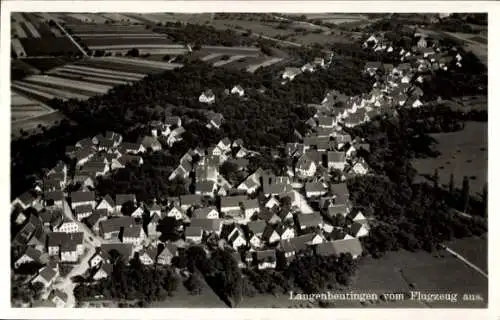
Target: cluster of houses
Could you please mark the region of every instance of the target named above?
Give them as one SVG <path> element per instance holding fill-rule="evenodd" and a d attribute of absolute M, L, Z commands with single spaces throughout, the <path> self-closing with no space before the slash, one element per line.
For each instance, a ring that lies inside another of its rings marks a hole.
<path fill-rule="evenodd" d="M 251 171 L 249 164 L 256 152 L 246 149 L 241 140 L 223 139 L 212 147 L 191 149 L 181 157 L 178 165 L 169 177 L 170 181 L 180 179 L 192 184 L 191 194 L 139 204 L 134 194 L 95 195 L 95 178 L 132 163 L 142 164 L 141 152 L 161 150 L 158 138 L 163 137 L 169 146 L 182 140 L 183 129 L 181 118 L 172 116 L 149 124 L 151 134 L 138 143 L 123 142 L 120 134 L 110 132 L 80 141 L 66 150 L 66 155 L 76 162 L 74 177 L 70 177 L 68 165 L 61 161 L 46 173 L 42 181 L 38 181 L 33 191 L 24 193 L 12 202 L 18 213 L 13 222 L 21 227 L 12 244 L 25 250 L 13 260 L 14 269 L 32 261 L 44 265 L 30 281 L 44 284 L 46 299 L 59 307 L 67 301 L 66 293 L 51 287 L 60 275 L 60 263 L 78 264 L 88 248 L 84 239 L 89 232 L 102 244 L 88 261 L 88 275 L 96 281 L 111 275 L 117 254 L 127 259 L 137 254 L 144 265 L 161 264 L 168 265 L 189 245 L 214 243 L 219 246 L 232 248 L 240 267 L 275 268 L 278 263 L 287 263 L 300 254 L 311 250 L 320 255 L 336 255 L 349 252 L 356 259 L 363 251 L 359 239 L 369 234 L 369 222 L 363 213 L 352 208 L 345 180 L 349 176 L 369 174 L 370 170 L 362 155 L 370 152 L 369 144 L 346 133 L 344 127 L 353 127 L 368 121 L 377 115 L 393 113 L 396 106 L 420 107 L 423 93 L 414 83 L 424 81 L 422 73 L 430 68 L 446 69 L 450 63 L 460 63 L 460 54 L 445 61 L 437 46 L 431 46 L 423 36 L 414 49 L 400 51 L 402 62 L 397 66 L 368 61 L 364 71 L 377 79 L 370 93 L 349 97 L 335 90 L 327 93 L 321 104 L 315 105 L 316 114 L 306 121 L 311 129 L 298 142 L 285 144 L 281 153 L 293 161 L 282 176 L 261 168 Z M 161 242 L 159 226 L 166 217 L 178 221 L 177 229 L 183 239 L 176 242 Z M 283 79 L 293 80 L 296 75 L 325 65 L 324 59 L 319 58 L 297 70 L 284 70 Z M 380 37 L 372 36 L 366 41 L 376 50 L 395 50 Z M 224 117 L 211 112 L 207 127 L 219 129 Z M 200 95 L 199 102 L 212 103 L 216 100 L 212 91 Z M 244 96 L 244 89 L 236 85 L 229 93 Z M 78 191 L 66 192 L 67 186 L 79 186 Z M 227 174 L 227 167 L 231 168 L 231 178 Z"/>
<path fill-rule="evenodd" d="M 305 72 L 314 72 L 319 69 L 323 69 L 328 67 L 332 62 L 333 53 L 332 55 L 331 53 L 326 62 L 324 58 L 316 57 L 312 62 L 308 62 L 301 67 L 300 68 L 296 67 L 286 67 L 282 74 L 282 78 L 284 81 L 281 83 L 284 84 L 288 81 L 293 81 L 295 77 Z"/>
<path fill-rule="evenodd" d="M 211 89 L 209 89 L 202 92 L 197 100 L 201 103 L 211 104 L 215 103 L 215 101 L 216 97 L 214 93 Z M 245 91 L 242 87 L 241 85 L 235 85 L 231 90 L 227 89 L 223 92 L 227 95 L 236 95 L 240 97 L 244 97 Z"/>

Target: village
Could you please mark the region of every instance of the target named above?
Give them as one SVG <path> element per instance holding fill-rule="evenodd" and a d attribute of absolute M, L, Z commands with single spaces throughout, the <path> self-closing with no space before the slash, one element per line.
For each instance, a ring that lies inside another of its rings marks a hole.
<path fill-rule="evenodd" d="M 373 61 L 366 63 L 365 72 L 376 79 L 372 91 L 361 96 L 348 96 L 334 90 L 327 93 L 321 104 L 315 105 L 316 114 L 306 122 L 310 129 L 300 142 L 285 144 L 272 152 L 293 160 L 283 176 L 261 168 L 249 172 L 249 159 L 259 152 L 246 148 L 242 140 L 225 138 L 209 148 L 194 148 L 185 154 L 169 177 L 170 181 L 182 181 L 193 186 L 192 193 L 162 201 L 153 198 L 146 202 L 138 202 L 134 194 L 96 194 L 95 189 L 96 177 L 108 175 L 131 164 L 139 166 L 143 163 L 141 153 L 158 152 L 183 141 L 182 136 L 185 131 L 181 117 L 166 114 L 164 120 L 148 123 L 150 134 L 138 142 L 124 142 L 121 133 L 111 132 L 87 138 L 66 149 L 66 155 L 76 161 L 75 169 L 62 160 L 28 191 L 15 199 L 11 207 L 19 212 L 14 222 L 22 229 L 14 236 L 12 247 L 26 248 L 14 260 L 14 269 L 26 263 L 36 262 L 44 265 L 30 283 L 40 283 L 44 306 L 75 307 L 73 276 L 82 276 L 97 281 L 110 276 L 113 270 L 113 258 L 118 252 L 126 261 L 137 255 L 144 265 L 170 265 L 173 258 L 191 246 L 211 243 L 234 252 L 234 257 L 241 268 L 273 269 L 306 251 L 326 256 L 348 253 L 355 259 L 364 254 L 360 239 L 370 234 L 370 218 L 364 212 L 352 210 L 346 180 L 358 175 L 370 175 L 370 168 L 362 156 L 370 152 L 370 145 L 358 137 L 351 136 L 345 130 L 365 123 L 378 116 L 394 115 L 398 107 L 419 108 L 425 106 L 421 99 L 423 92 L 415 83 L 422 82 L 429 76 L 427 71 L 460 66 L 461 57 L 455 48 L 440 47 L 437 41 L 426 40 L 425 35 L 418 34 L 418 46 L 400 50 L 401 64 L 393 65 Z M 282 75 L 282 86 L 304 73 L 328 67 L 332 57 L 319 57 L 300 68 L 285 68 Z M 176 230 L 182 237 L 177 241 L 161 241 L 161 223 L 168 218 L 176 221 Z M 391 52 L 396 49 L 380 35 L 371 35 L 363 45 L 370 50 Z M 221 114 L 212 113 L 206 130 L 218 130 L 224 120 Z M 217 98 L 211 89 L 200 93 L 199 102 L 210 104 Z M 221 173 L 223 167 L 230 167 L 235 176 L 245 178 L 235 182 Z M 245 97 L 245 89 L 236 83 L 227 93 Z M 62 268 L 69 265 L 71 271 L 62 273 Z M 168 143 L 162 145 L 159 138 Z"/>

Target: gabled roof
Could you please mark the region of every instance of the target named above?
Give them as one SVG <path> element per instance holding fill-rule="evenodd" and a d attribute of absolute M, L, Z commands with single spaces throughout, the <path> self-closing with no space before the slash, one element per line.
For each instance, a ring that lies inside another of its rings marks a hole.
<path fill-rule="evenodd" d="M 326 192 L 327 190 L 324 184 L 320 182 L 307 182 L 305 186 L 305 189 L 307 193 L 312 192 Z"/>
<path fill-rule="evenodd" d="M 308 214 L 299 214 L 297 215 L 297 219 L 301 227 L 312 227 L 319 226 L 323 221 L 323 220 L 320 214 L 315 212 L 316 213 Z"/>
<path fill-rule="evenodd" d="M 49 247 L 67 245 L 73 245 L 82 244 L 83 242 L 83 232 L 72 233 L 56 232 L 52 232 L 47 234 L 47 244 Z"/>
<path fill-rule="evenodd" d="M 327 158 L 328 156 L 328 162 L 334 162 L 341 163 L 345 162 L 345 154 L 344 152 L 328 151 Z"/>
<path fill-rule="evenodd" d="M 133 194 L 117 194 L 116 197 L 116 205 L 122 205 L 126 203 L 127 202 L 131 202 L 135 203 L 136 201 L 136 196 Z"/>
<path fill-rule="evenodd" d="M 75 212 L 76 214 L 92 212 L 93 210 L 92 205 L 80 205 L 75 207 Z"/>
<path fill-rule="evenodd" d="M 56 275 L 56 271 L 52 268 L 48 266 L 44 266 L 39 272 L 39 276 L 40 276 L 48 282 L 52 280 Z"/>
<path fill-rule="evenodd" d="M 120 228 L 125 228 L 130 227 L 136 224 L 134 217 L 124 216 L 122 217 L 114 218 L 106 220 L 100 222 L 100 229 L 103 233 L 118 232 L 122 229 Z"/>
<path fill-rule="evenodd" d="M 95 201 L 95 192 L 93 191 L 79 191 L 75 192 L 71 192 L 70 196 L 72 203 L 86 202 L 91 201 Z"/>
<path fill-rule="evenodd" d="M 123 238 L 136 238 L 140 237 L 141 233 L 142 227 L 141 225 L 135 224 L 136 225 L 126 226 L 124 227 L 123 236 Z"/>
<path fill-rule="evenodd" d="M 256 220 L 258 221 L 252 221 L 248 222 L 247 226 L 249 230 L 252 234 L 262 234 L 264 231 L 267 225 L 265 221 L 261 220 Z"/>
<path fill-rule="evenodd" d="M 196 183 L 196 191 L 203 192 L 203 193 L 210 192 L 214 191 L 215 187 L 215 182 L 213 181 L 202 181 Z"/>
<path fill-rule="evenodd" d="M 202 219 L 206 219 L 208 216 L 208 214 L 214 210 L 217 212 L 218 212 L 215 206 L 210 206 L 212 207 L 207 207 L 199 208 L 195 209 L 192 216 L 194 218 Z"/>
<path fill-rule="evenodd" d="M 328 208 L 328 215 L 332 217 L 340 214 L 344 216 L 347 213 L 348 207 L 345 203 L 340 203 L 342 204 L 336 204 Z"/>
<path fill-rule="evenodd" d="M 234 207 L 240 206 L 241 204 L 245 203 L 248 199 L 248 197 L 244 195 L 240 195 L 238 196 L 232 196 L 222 197 L 221 200 L 220 204 L 221 208 Z"/>
<path fill-rule="evenodd" d="M 47 202 L 47 200 L 60 201 L 64 199 L 64 193 L 61 191 L 49 191 L 44 194 L 44 198 Z"/>
<path fill-rule="evenodd" d="M 189 206 L 201 205 L 202 201 L 202 199 L 201 195 L 189 194 L 187 195 L 181 195 L 180 198 L 180 204 L 183 205 L 191 205 Z"/>
<path fill-rule="evenodd" d="M 363 251 L 362 246 L 358 238 L 350 239 L 337 240 L 330 242 L 325 242 L 318 244 L 316 249 L 316 253 L 323 256 L 338 255 L 342 253 L 351 253 L 351 255 L 356 256 L 360 255 Z"/>
<path fill-rule="evenodd" d="M 109 256 L 110 252 L 113 251 L 117 251 L 124 258 L 128 260 L 131 256 L 133 251 L 133 245 L 129 243 L 103 243 L 101 246 L 101 250 L 104 254 Z"/>
<path fill-rule="evenodd" d="M 201 227 L 197 226 L 187 226 L 185 230 L 185 237 L 201 237 L 203 233 L 203 231 Z"/>
<path fill-rule="evenodd" d="M 220 219 L 199 219 L 193 218 L 195 219 L 191 219 L 191 227 L 198 227 L 202 228 L 202 230 L 209 232 L 219 231 L 222 225 L 222 220 Z"/>
<path fill-rule="evenodd" d="M 111 197 L 110 195 L 106 195 L 100 202 L 99 204 L 103 202 L 104 201 L 105 201 L 112 207 L 116 206 L 114 201 Z"/>
<path fill-rule="evenodd" d="M 40 261 L 40 258 L 42 254 L 43 253 L 39 251 L 34 248 L 29 246 L 26 250 L 22 256 L 26 256 L 34 260 L 35 261 Z"/>
<path fill-rule="evenodd" d="M 380 68 L 382 67 L 382 63 L 380 62 L 367 62 L 365 65 L 365 69 L 372 68 Z"/>
<path fill-rule="evenodd" d="M 346 183 L 339 183 L 337 184 L 331 184 L 330 186 L 330 190 L 336 195 L 348 195 L 349 193 L 349 191 Z"/>

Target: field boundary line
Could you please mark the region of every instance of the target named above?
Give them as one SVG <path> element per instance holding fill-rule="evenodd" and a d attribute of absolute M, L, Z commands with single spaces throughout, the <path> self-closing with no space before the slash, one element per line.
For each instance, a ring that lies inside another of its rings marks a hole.
<path fill-rule="evenodd" d="M 475 270 L 487 279 L 488 279 L 488 274 L 486 273 L 478 267 L 461 255 L 454 251 L 448 247 L 444 245 L 443 246 L 447 252 L 448 252 L 458 259 L 460 260 Z"/>

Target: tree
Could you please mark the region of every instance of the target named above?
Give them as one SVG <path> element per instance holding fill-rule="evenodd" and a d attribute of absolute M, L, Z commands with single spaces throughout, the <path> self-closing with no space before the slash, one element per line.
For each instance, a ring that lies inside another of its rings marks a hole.
<path fill-rule="evenodd" d="M 437 190 L 439 189 L 439 174 L 437 169 L 435 169 L 434 172 L 432 179 L 434 185 L 434 189 Z"/>
<path fill-rule="evenodd" d="M 139 57 L 139 50 L 137 48 L 133 48 L 129 50 L 126 54 L 126 56 L 137 57 Z"/>
<path fill-rule="evenodd" d="M 450 179 L 448 185 L 448 191 L 451 196 L 452 194 L 453 196 L 455 187 L 454 184 L 454 176 L 452 172 L 450 175 Z"/>
<path fill-rule="evenodd" d="M 202 293 L 203 289 L 203 284 L 204 282 L 198 272 L 193 272 L 190 276 L 184 283 L 185 286 L 190 293 L 190 294 L 195 295 L 199 295 Z"/>
<path fill-rule="evenodd" d="M 469 184 L 469 180 L 468 176 L 464 176 L 462 184 L 462 189 L 461 193 L 462 193 L 461 197 L 463 206 L 463 211 L 466 212 L 467 212 L 469 204 L 470 190 Z"/>

